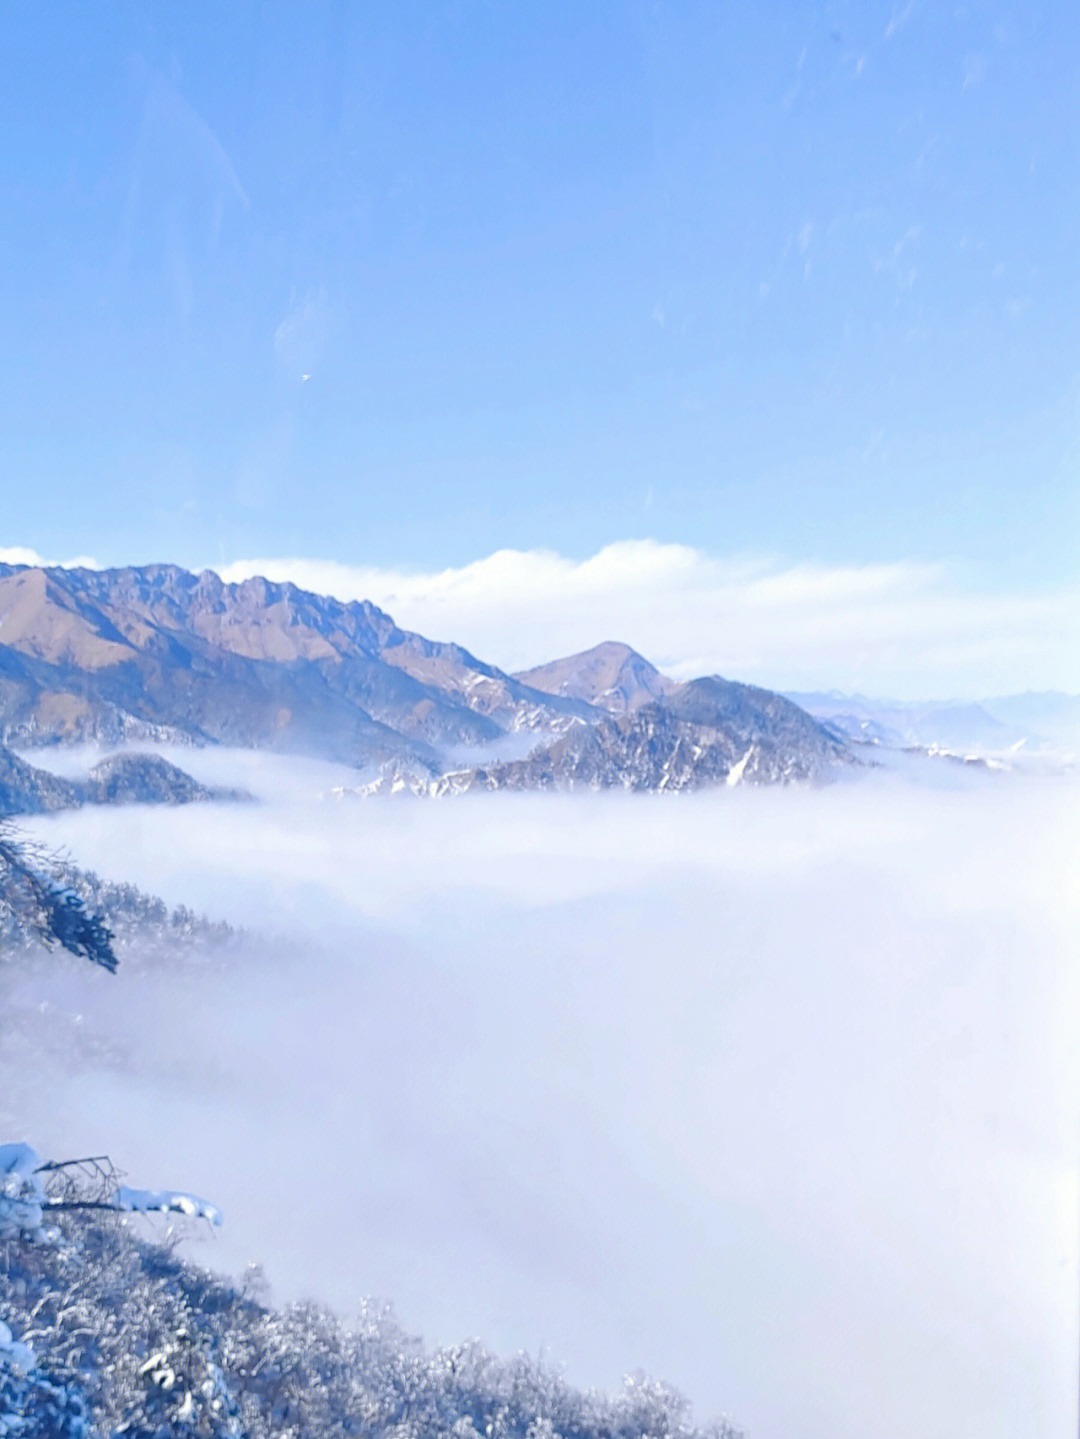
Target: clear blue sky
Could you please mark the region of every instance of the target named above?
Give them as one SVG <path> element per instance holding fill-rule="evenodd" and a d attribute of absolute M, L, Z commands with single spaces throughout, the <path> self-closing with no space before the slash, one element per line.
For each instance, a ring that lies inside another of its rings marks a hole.
<path fill-rule="evenodd" d="M 464 564 L 505 545 L 586 556 L 614 539 L 644 538 L 828 564 L 903 559 L 947 562 L 982 587 L 1063 583 L 1076 569 L 1080 299 L 1078 278 L 1080 10 L 1074 3 L 771 3 L 594 3 L 162 4 L 45 2 L 7 8 L 0 70 L 2 365 L 0 542 L 115 564 L 163 558 L 193 565 L 275 553 L 402 567 Z"/>

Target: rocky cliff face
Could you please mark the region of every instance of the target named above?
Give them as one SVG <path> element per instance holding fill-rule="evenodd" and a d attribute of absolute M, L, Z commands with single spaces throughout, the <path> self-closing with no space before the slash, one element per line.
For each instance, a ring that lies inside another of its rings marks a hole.
<path fill-rule="evenodd" d="M 783 697 L 713 677 L 677 685 L 626 645 L 609 643 L 513 677 L 456 646 L 398 629 L 391 618 L 369 602 L 345 603 L 258 578 L 231 586 L 209 571 L 197 576 L 170 565 L 99 571 L 0 566 L 0 740 L 22 744 L 93 739 L 114 744 L 135 738 L 273 748 L 388 770 L 384 787 L 438 791 L 466 788 L 574 788 L 681 789 L 739 779 L 765 782 L 818 776 L 848 756 L 845 743 Z M 144 768 L 139 774 L 119 768 L 96 781 L 103 793 L 182 795 L 180 781 Z M 529 757 L 459 768 L 461 750 L 503 755 L 512 734 Z"/>
<path fill-rule="evenodd" d="M 542 694 L 481 663 L 458 646 L 437 644 L 397 628 L 389 617 L 368 602 L 347 604 L 258 578 L 230 586 L 209 571 L 197 576 L 170 565 L 103 571 L 0 567 L 0 739 L 10 743 L 93 740 L 106 743 L 135 739 L 226 743 L 312 753 L 356 763 L 402 757 L 435 771 L 443 748 L 487 745 L 511 728 L 556 732 L 588 708 Z"/>

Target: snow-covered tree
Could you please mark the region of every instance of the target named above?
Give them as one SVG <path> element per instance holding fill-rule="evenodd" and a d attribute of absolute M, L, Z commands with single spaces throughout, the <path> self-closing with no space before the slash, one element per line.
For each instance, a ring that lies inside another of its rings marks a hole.
<path fill-rule="evenodd" d="M 0 1299 L 8 1316 L 0 1321 L 0 1439 L 87 1439 L 98 1432 L 88 1422 L 87 1384 L 88 1360 L 99 1355 L 106 1326 L 95 1311 L 93 1272 L 100 1265 L 103 1231 L 88 1245 L 92 1230 L 62 1229 L 57 1221 L 157 1212 L 221 1222 L 218 1209 L 196 1196 L 182 1192 L 142 1190 L 119 1184 L 111 1163 L 103 1157 L 48 1163 L 26 1143 L 0 1144 L 0 1241 L 4 1241 L 4 1262 L 0 1274 Z M 147 1438 L 173 1432 L 166 1421 L 174 1420 L 188 1431 L 228 1438 L 240 1434 L 233 1416 L 235 1407 L 219 1371 L 197 1336 L 193 1342 L 182 1324 L 153 1329 L 149 1354 L 138 1352 L 128 1358 L 128 1386 L 122 1396 L 126 1433 Z M 69 1279 L 61 1294 L 46 1286 L 34 1305 L 25 1305 L 28 1279 L 44 1270 L 41 1263 L 20 1262 L 19 1256 L 54 1250 L 65 1257 Z M 17 1339 L 11 1328 L 20 1292 L 26 1311 Z M 190 1430 L 200 1408 L 207 1409 L 208 1422 Z"/>
<path fill-rule="evenodd" d="M 55 1214 L 77 1210 L 95 1210 L 119 1213 L 171 1213 L 194 1219 L 204 1219 L 214 1225 L 221 1224 L 221 1212 L 210 1202 L 184 1191 L 139 1189 L 117 1183 L 116 1171 L 105 1156 L 65 1161 L 45 1161 L 30 1145 L 22 1142 L 0 1144 L 0 1239 L 16 1238 L 31 1242 L 48 1242 L 52 1236 L 48 1225 Z"/>
<path fill-rule="evenodd" d="M 17 834 L 9 820 L 0 816 L 0 909 L 8 909 L 24 928 L 50 946 L 58 944 L 72 953 L 84 957 L 114 973 L 117 967 L 112 934 L 102 917 L 89 911 L 81 898 L 72 890 L 54 881 L 49 875 L 43 855 Z"/>

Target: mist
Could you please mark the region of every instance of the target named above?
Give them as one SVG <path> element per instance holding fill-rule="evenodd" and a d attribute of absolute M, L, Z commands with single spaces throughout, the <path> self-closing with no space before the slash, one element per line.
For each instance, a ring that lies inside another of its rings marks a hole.
<path fill-rule="evenodd" d="M 391 1300 L 403 1325 L 434 1345 L 476 1336 L 496 1352 L 541 1351 L 580 1385 L 612 1388 L 639 1367 L 684 1391 L 702 1420 L 725 1410 L 756 1439 L 1075 1435 L 1080 1261 L 1080 984 L 1075 963 L 1078 792 L 1074 781 L 927 769 L 938 784 L 887 773 L 821 788 L 632 797 L 467 796 L 443 801 L 328 799 L 349 773 L 336 766 L 209 750 L 169 755 L 201 780 L 246 787 L 260 804 L 91 810 L 35 820 L 26 830 L 90 868 L 247 928 L 248 943 L 207 962 L 123 966 L 116 979 L 54 954 L 19 976 L 11 997 L 81 1014 L 77 1056 L 0 1054 L 4 1118 L 50 1157 L 108 1152 L 136 1184 L 192 1188 L 225 1209 L 225 1228 L 193 1256 L 227 1272 L 260 1261 L 278 1298 L 315 1297 L 347 1316 L 364 1295 Z"/>

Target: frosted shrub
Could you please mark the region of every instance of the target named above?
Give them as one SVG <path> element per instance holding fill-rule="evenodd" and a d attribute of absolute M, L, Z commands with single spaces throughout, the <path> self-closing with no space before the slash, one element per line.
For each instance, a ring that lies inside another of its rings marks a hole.
<path fill-rule="evenodd" d="M 725 1423 L 703 1430 L 694 1426 L 679 1394 L 636 1375 L 615 1398 L 574 1390 L 554 1368 L 523 1354 L 501 1361 L 474 1342 L 427 1352 L 419 1340 L 402 1331 L 387 1306 L 365 1304 L 351 1329 L 314 1304 L 272 1308 L 259 1274 L 240 1287 L 214 1277 L 179 1257 L 174 1244 L 150 1243 L 132 1227 L 146 1221 L 132 1213 L 166 1209 L 185 1224 L 213 1209 L 191 1196 L 124 1189 L 103 1160 L 49 1166 L 29 1146 L 5 1145 L 0 1151 L 6 1226 L 0 1256 L 0 1439 L 268 1439 L 639 1439 L 732 1439 L 736 1432 Z M 49 1227 L 52 1243 L 31 1242 Z"/>
<path fill-rule="evenodd" d="M 40 1156 L 26 1143 L 8 1143 L 0 1145 L 0 1238 L 42 1238 L 46 1197 L 41 1171 L 43 1162 Z"/>

